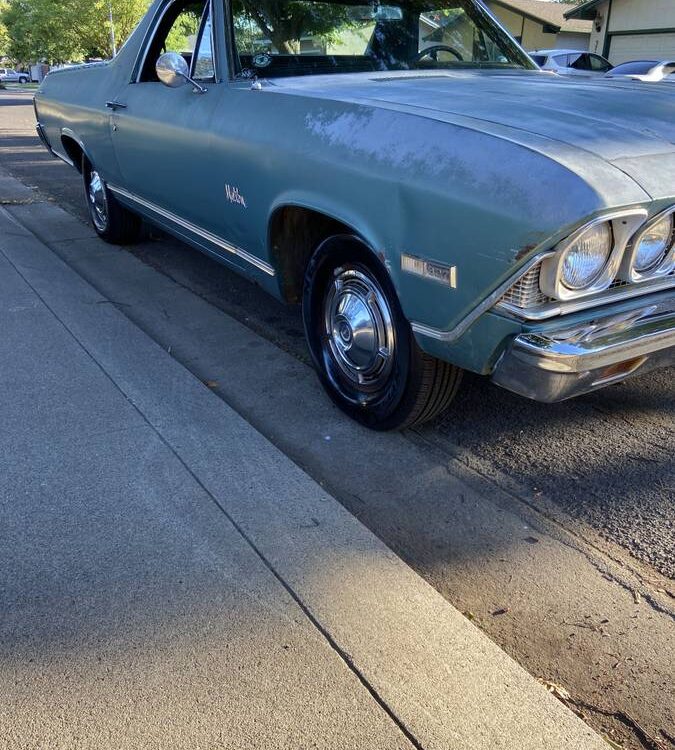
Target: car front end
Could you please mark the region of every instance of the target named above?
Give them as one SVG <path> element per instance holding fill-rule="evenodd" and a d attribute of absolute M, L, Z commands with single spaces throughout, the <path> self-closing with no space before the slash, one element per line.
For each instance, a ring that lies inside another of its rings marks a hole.
<path fill-rule="evenodd" d="M 675 363 L 675 203 L 650 216 L 646 209 L 630 209 L 599 217 L 583 226 L 548 252 L 536 257 L 496 305 L 495 310 L 520 321 L 523 330 L 508 341 L 492 372 L 494 382 L 522 395 L 542 401 L 558 401 L 623 380 L 633 375 Z"/>
<path fill-rule="evenodd" d="M 543 402 L 557 402 L 660 368 L 675 365 L 675 200 L 659 200 L 648 205 L 601 212 L 561 239 L 535 247 L 517 270 L 469 312 L 452 330 L 438 330 L 415 322 L 412 326 L 423 348 L 438 357 L 462 362 L 464 367 L 490 376 L 494 383 L 520 395 Z"/>

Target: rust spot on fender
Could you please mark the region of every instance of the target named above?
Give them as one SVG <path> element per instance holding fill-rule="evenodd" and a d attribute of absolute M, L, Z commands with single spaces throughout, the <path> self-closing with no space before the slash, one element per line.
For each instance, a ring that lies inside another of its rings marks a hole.
<path fill-rule="evenodd" d="M 526 245 L 516 252 L 514 259 L 518 261 L 522 259 L 529 254 L 535 249 L 537 245 L 535 243 Z"/>

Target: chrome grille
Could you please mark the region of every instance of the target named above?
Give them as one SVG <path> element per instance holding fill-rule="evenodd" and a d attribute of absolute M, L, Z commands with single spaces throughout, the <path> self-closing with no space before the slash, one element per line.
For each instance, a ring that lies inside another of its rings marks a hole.
<path fill-rule="evenodd" d="M 542 293 L 539 286 L 539 280 L 541 265 L 542 264 L 538 263 L 525 274 L 505 293 L 500 302 L 514 306 L 523 309 L 527 309 L 544 304 L 552 300 Z"/>
<path fill-rule="evenodd" d="M 640 295 L 675 287 L 675 269 L 665 276 L 639 283 L 631 283 L 616 277 L 606 290 L 578 300 L 559 302 L 543 294 L 539 288 L 541 261 L 524 274 L 501 298 L 497 304 L 505 307 L 527 319 L 543 320 L 554 315 L 564 314 L 582 309 L 623 299 L 630 299 Z"/>

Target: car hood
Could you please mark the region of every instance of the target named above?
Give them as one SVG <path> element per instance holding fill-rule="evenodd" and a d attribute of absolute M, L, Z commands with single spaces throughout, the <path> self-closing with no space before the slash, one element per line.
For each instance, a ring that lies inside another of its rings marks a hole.
<path fill-rule="evenodd" d="M 578 158 L 593 157 L 609 162 L 631 177 L 653 198 L 672 197 L 675 193 L 675 95 L 667 84 L 650 85 L 604 80 L 572 80 L 540 72 L 470 72 L 414 75 L 410 73 L 340 75 L 277 80 L 281 86 L 294 89 L 293 93 L 304 94 L 403 111 L 491 133 L 543 151 L 559 152 L 549 144 L 564 144 L 579 152 Z"/>

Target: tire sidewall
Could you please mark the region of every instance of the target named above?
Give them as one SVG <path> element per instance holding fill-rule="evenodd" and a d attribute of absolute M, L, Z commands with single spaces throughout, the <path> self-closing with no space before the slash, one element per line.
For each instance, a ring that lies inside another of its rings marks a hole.
<path fill-rule="evenodd" d="M 394 429 L 403 419 L 410 379 L 415 377 L 412 350 L 415 345 L 409 324 L 402 311 L 396 292 L 386 269 L 380 260 L 356 236 L 344 235 L 329 238 L 317 248 L 307 267 L 303 292 L 303 322 L 311 356 L 323 387 L 335 403 L 352 418 L 370 428 L 382 430 Z M 363 405 L 355 404 L 342 394 L 334 382 L 338 377 L 329 375 L 327 368 L 325 349 L 322 343 L 324 302 L 327 286 L 333 277 L 335 270 L 345 266 L 353 267 L 367 272 L 377 281 L 386 297 L 391 312 L 396 341 L 394 363 L 386 384 L 373 401 Z"/>

